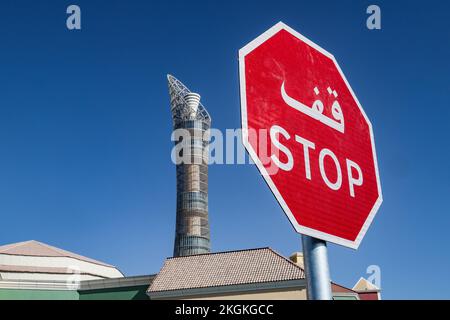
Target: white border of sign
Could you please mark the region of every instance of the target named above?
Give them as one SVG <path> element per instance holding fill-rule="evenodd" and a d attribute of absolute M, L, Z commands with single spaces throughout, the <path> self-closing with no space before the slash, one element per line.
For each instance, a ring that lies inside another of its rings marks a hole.
<path fill-rule="evenodd" d="M 241 108 L 241 117 L 243 133 L 243 143 L 257 167 L 293 226 L 296 232 L 355 249 L 357 249 L 375 216 L 382 202 L 381 185 L 379 175 L 377 159 L 373 132 L 371 123 L 342 71 L 333 55 L 328 52 L 282 22 L 281 21 L 239 50 L 239 70 L 240 86 Z M 247 112 L 246 95 L 245 68 L 245 56 L 278 32 L 283 29 L 323 54 L 332 60 L 357 104 L 369 127 L 370 132 L 375 169 L 379 196 L 354 242 L 340 237 L 335 236 L 313 229 L 302 226 L 298 224 L 292 213 L 264 167 L 260 161 L 248 140 Z"/>

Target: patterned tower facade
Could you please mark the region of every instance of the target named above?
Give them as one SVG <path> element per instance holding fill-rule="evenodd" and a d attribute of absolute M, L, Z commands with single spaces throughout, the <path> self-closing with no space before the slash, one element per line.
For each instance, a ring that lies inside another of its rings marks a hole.
<path fill-rule="evenodd" d="M 174 257 L 183 256 L 210 252 L 210 232 L 208 216 L 208 147 L 209 142 L 208 131 L 211 125 L 211 119 L 206 109 L 200 102 L 200 95 L 192 92 L 175 77 L 168 75 L 168 82 L 174 133 L 176 160 L 177 197 L 176 230 L 174 249 Z"/>

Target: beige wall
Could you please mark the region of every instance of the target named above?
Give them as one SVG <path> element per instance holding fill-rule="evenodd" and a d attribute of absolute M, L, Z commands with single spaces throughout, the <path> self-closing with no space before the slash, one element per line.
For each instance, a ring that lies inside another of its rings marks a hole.
<path fill-rule="evenodd" d="M 301 289 L 299 290 L 287 290 L 269 291 L 249 293 L 220 294 L 216 295 L 212 295 L 198 296 L 187 298 L 182 298 L 179 300 L 306 300 L 306 289 Z"/>

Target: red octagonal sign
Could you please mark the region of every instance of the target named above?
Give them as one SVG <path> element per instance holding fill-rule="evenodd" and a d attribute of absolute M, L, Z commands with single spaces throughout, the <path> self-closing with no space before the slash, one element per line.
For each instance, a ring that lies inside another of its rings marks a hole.
<path fill-rule="evenodd" d="M 370 122 L 335 59 L 332 55 L 289 27 L 280 22 L 240 50 L 239 58 L 242 123 L 244 145 L 297 232 L 356 249 L 364 236 L 382 201 L 382 197 L 372 127 Z"/>

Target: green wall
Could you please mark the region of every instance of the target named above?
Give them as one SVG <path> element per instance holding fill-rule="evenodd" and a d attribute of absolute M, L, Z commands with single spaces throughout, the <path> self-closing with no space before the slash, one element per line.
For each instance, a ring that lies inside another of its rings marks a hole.
<path fill-rule="evenodd" d="M 333 296 L 333 300 L 357 300 L 357 298 L 353 296 Z"/>
<path fill-rule="evenodd" d="M 77 291 L 61 290 L 42 290 L 20 289 L 0 289 L 0 300 L 79 300 L 79 295 Z"/>
<path fill-rule="evenodd" d="M 138 286 L 118 288 L 91 290 L 84 290 L 80 291 L 70 290 L 59 290 L 15 289 L 0 289 L 0 300 L 149 300 L 146 292 L 148 285 L 143 286 Z"/>
<path fill-rule="evenodd" d="M 79 291 L 80 300 L 147 300 L 149 299 L 146 293 L 147 288 L 148 290 L 148 284 L 143 286 L 139 286 L 118 288 L 105 289 L 91 290 L 87 290 Z"/>

